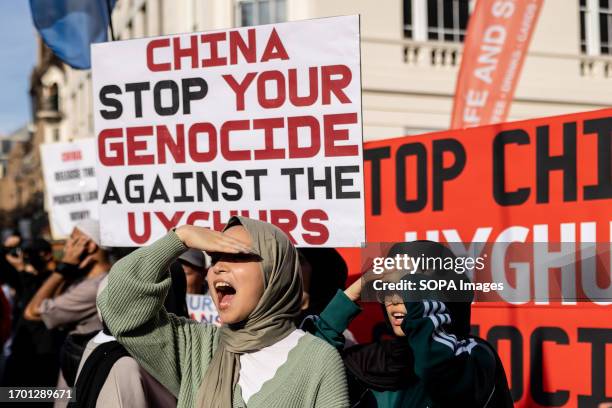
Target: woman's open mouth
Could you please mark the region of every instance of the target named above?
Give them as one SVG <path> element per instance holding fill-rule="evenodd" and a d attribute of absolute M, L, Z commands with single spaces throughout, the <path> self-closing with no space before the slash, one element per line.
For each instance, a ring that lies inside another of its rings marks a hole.
<path fill-rule="evenodd" d="M 214 287 L 217 295 L 219 310 L 225 310 L 230 306 L 236 292 L 235 288 L 229 283 L 225 281 L 218 281 L 214 283 Z"/>
<path fill-rule="evenodd" d="M 397 326 L 401 326 L 401 324 L 405 316 L 405 314 L 400 312 L 396 312 L 392 314 L 392 318 L 391 321 L 392 325 Z"/>

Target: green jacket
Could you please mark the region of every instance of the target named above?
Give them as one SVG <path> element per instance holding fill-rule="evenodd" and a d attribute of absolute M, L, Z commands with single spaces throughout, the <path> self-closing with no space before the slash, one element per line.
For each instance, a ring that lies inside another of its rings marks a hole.
<path fill-rule="evenodd" d="M 166 236 L 147 247 L 141 248 L 117 262 L 109 274 L 108 284 L 97 300 L 104 321 L 114 336 L 143 367 L 178 398 L 178 407 L 195 407 L 195 398 L 205 372 L 214 354 L 218 341 L 218 332 L 215 326 L 196 322 L 167 313 L 162 304 L 171 284 L 168 269 L 170 264 L 187 249 L 174 232 L 169 232 Z M 325 342 L 307 333 L 290 352 L 287 360 L 278 370 L 273 378 L 265 383 L 260 390 L 249 399 L 249 408 L 294 408 L 311 407 L 323 408 L 348 407 L 348 398 L 343 364 L 337 351 Z M 246 407 L 237 384 L 234 394 L 233 408 Z"/>
<path fill-rule="evenodd" d="M 395 408 L 481 407 L 486 407 L 494 393 L 497 361 L 490 347 L 473 338 L 459 339 L 445 332 L 442 327 L 451 321 L 440 302 L 425 301 L 407 304 L 407 314 L 402 323 L 402 327 L 414 355 L 414 371 L 418 378 L 413 385 L 405 389 L 394 391 L 379 391 L 371 389 L 357 380 L 348 372 L 350 386 L 361 387 L 363 391 L 351 390 L 351 396 L 358 395 L 351 402 L 351 406 L 362 407 Z M 315 335 L 323 339 L 341 351 L 344 345 L 343 333 L 352 319 L 360 313 L 361 309 L 340 290 L 338 292 L 313 325 Z"/>

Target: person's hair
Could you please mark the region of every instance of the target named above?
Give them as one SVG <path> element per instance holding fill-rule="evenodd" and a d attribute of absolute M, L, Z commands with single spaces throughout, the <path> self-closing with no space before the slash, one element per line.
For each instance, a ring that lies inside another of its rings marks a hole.
<path fill-rule="evenodd" d="M 52 247 L 50 243 L 46 240 L 41 238 L 36 238 L 29 240 L 25 241 L 22 245 L 23 251 L 30 254 L 51 253 L 52 251 Z"/>
<path fill-rule="evenodd" d="M 469 335 L 471 314 L 471 305 L 474 295 L 473 291 L 464 288 L 464 290 L 446 291 L 436 291 L 442 293 L 446 298 L 445 303 L 450 312 L 452 321 L 450 325 L 450 332 L 464 336 Z M 387 255 L 389 258 L 405 254 L 411 257 L 447 258 L 456 259 L 456 255 L 444 244 L 437 242 L 425 240 L 417 240 L 417 241 L 397 243 L 392 246 Z M 427 278 L 432 280 L 449 279 L 455 281 L 457 288 L 461 287 L 458 281 L 470 282 L 469 278 L 463 273 L 461 274 L 441 268 L 435 267 Z M 410 280 L 416 276 L 408 274 L 403 279 Z M 384 313 L 385 319 L 389 324 L 387 314 Z M 440 293 L 434 293 L 435 296 Z"/>
<path fill-rule="evenodd" d="M 346 263 L 336 249 L 332 248 L 300 248 L 298 251 L 300 262 L 306 261 L 310 264 L 311 268 L 310 286 L 308 292 L 310 296 L 308 310 L 308 314 L 319 315 L 335 295 L 338 289 L 344 290 L 348 273 L 348 268 Z"/>
<path fill-rule="evenodd" d="M 108 259 L 110 263 L 114 263 L 138 249 L 137 247 L 107 247 L 106 250 L 107 248 Z"/>
<path fill-rule="evenodd" d="M 13 229 L 15 230 L 10 230 L 6 237 L 14 236 L 20 238 L 18 239 L 22 239 L 22 237 L 21 233 L 17 230 Z"/>
<path fill-rule="evenodd" d="M 109 250 L 109 248 L 100 246 L 98 244 L 98 251 L 100 255 L 102 261 L 109 263 L 111 262 L 111 254 Z"/>
<path fill-rule="evenodd" d="M 24 257 L 24 261 L 29 264 L 40 273 L 46 271 L 48 263 L 52 258 L 52 248 L 49 242 L 40 238 L 36 238 L 34 239 L 26 241 L 21 245 Z"/>

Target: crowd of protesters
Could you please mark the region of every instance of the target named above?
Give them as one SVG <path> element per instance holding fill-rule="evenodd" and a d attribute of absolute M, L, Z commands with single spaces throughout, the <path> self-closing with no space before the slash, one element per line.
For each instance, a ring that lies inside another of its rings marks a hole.
<path fill-rule="evenodd" d="M 222 233 L 195 226 L 180 226 L 149 246 L 122 252 L 102 246 L 98 221 L 88 220 L 78 223 L 57 257 L 50 243 L 42 239 L 23 240 L 15 233 L 4 239 L 0 256 L 0 342 L 4 345 L 0 358 L 1 386 L 74 388 L 76 397 L 72 401 L 56 400 L 54 406 L 99 407 L 324 407 L 512 407 L 506 377 L 495 350 L 483 340 L 470 335 L 470 301 L 446 303 L 436 299 L 413 300 L 394 294 L 381 298 L 381 321 L 387 336 L 372 343 L 358 344 L 347 327 L 360 310 L 362 278 L 346 288 L 348 267 L 336 250 L 328 248 L 296 249 L 284 233 L 269 223 L 233 216 Z M 185 295 L 210 294 L 222 321 L 218 326 L 189 319 Z M 390 254 L 422 254 L 453 256 L 445 246 L 430 241 L 395 245 Z M 430 278 L 437 271 L 421 271 Z"/>

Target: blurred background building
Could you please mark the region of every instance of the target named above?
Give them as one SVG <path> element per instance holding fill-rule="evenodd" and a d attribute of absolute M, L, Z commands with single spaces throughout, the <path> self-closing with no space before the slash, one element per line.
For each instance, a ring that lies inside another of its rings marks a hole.
<path fill-rule="evenodd" d="M 30 91 L 32 118 L 31 124 L 25 126 L 0 141 L 0 231 L 4 230 L 5 235 L 8 229 L 18 230 L 26 239 L 34 232 L 38 234 L 48 234 L 48 222 L 44 208 L 44 183 L 42 174 L 39 144 L 61 141 L 62 127 L 66 122 L 66 110 L 60 110 L 59 89 L 66 86 L 65 75 L 67 69 L 39 39 L 37 62 L 30 76 Z"/>
<path fill-rule="evenodd" d="M 24 189 L 28 189 L 25 182 L 24 184 L 21 175 L 21 167 L 25 165 L 25 158 L 31 138 L 31 134 L 28 128 L 24 126 L 6 137 L 0 137 L 0 192 L 0 212 L 8 213 L 20 207 L 23 203 Z"/>
<path fill-rule="evenodd" d="M 39 229 L 47 223 L 43 207 L 43 183 L 39 157 L 37 149 L 33 149 L 34 139 L 31 126 L 25 126 L 5 137 L 0 138 L 0 231 L 5 228 L 19 229 L 24 237 L 28 237 L 33 227 Z"/>
<path fill-rule="evenodd" d="M 476 2 L 468 0 L 190 0 L 118 0 L 112 16 L 116 40 L 121 40 L 166 34 L 217 29 L 349 14 L 361 14 L 363 109 L 364 136 L 366 141 L 445 129 L 449 127 L 456 79 L 461 60 L 463 42 L 470 13 Z M 516 120 L 598 109 L 612 105 L 612 12 L 612 0 L 557 0 L 545 1 L 532 39 L 508 119 Z M 91 72 L 74 70 L 60 63 L 41 43 L 37 64 L 32 76 L 33 131 L 28 153 L 22 159 L 39 174 L 38 145 L 43 142 L 65 141 L 94 136 L 91 81 Z M 42 176 L 30 187 L 42 189 Z"/>

